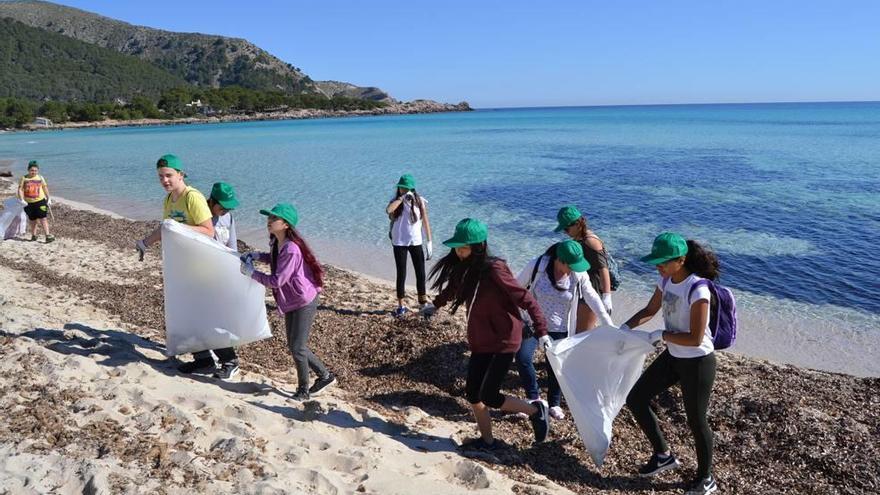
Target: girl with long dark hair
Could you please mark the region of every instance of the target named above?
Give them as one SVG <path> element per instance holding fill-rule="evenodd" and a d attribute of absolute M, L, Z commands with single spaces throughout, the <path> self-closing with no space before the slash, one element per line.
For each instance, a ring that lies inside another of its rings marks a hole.
<path fill-rule="evenodd" d="M 271 288 L 279 311 L 284 315 L 287 341 L 297 369 L 298 388 L 293 398 L 299 400 L 305 400 L 320 393 L 327 387 L 336 382 L 336 378 L 307 346 L 310 330 L 316 315 L 323 283 L 323 269 L 308 245 L 295 228 L 298 222 L 298 212 L 294 206 L 286 203 L 278 203 L 270 210 L 260 210 L 260 214 L 267 215 L 267 229 L 270 235 L 270 253 L 249 253 L 242 256 L 242 273 L 263 285 Z M 271 274 L 266 274 L 254 269 L 253 260 L 270 263 Z M 319 377 L 309 388 L 309 368 Z"/>
<path fill-rule="evenodd" d="M 391 222 L 389 236 L 392 242 L 396 269 L 396 292 L 398 307 L 391 313 L 397 318 L 409 312 L 405 300 L 406 265 L 407 255 L 411 258 L 416 277 L 418 301 L 421 306 L 427 303 L 425 267 L 425 261 L 432 258 L 432 235 L 428 217 L 427 200 L 416 191 L 414 178 L 409 174 L 403 174 L 396 185 L 396 194 L 385 208 Z"/>
<path fill-rule="evenodd" d="M 603 305 L 607 313 L 611 314 L 613 310 L 610 272 L 608 268 L 608 255 L 603 242 L 590 227 L 585 216 L 573 205 L 562 207 L 557 214 L 557 223 L 556 232 L 564 232 L 572 239 L 580 243 L 585 257 L 591 266 L 588 274 L 591 284 L 596 292 L 600 294 Z M 585 301 L 581 301 L 578 307 L 577 331 L 589 330 L 597 325 L 598 315 Z"/>
<path fill-rule="evenodd" d="M 467 315 L 467 340 L 471 352 L 466 383 L 466 397 L 472 408 L 481 437 L 465 443 L 464 448 L 491 449 L 496 446 L 493 435 L 489 408 L 498 408 L 504 411 L 527 414 L 532 422 L 536 442 L 545 441 L 549 430 L 547 407 L 540 401 L 532 403 L 500 393 L 500 389 L 521 342 L 523 324 L 519 309 L 527 311 L 534 324 L 534 330 L 542 347 L 549 346 L 550 338 L 547 334 L 547 325 L 539 306 L 529 292 L 519 285 L 504 260 L 490 256 L 486 242 L 488 233 L 487 226 L 478 220 L 467 218 L 457 223 L 454 236 L 442 243 L 453 249 L 431 269 L 432 288 L 439 290 L 439 295 L 422 309 L 423 316 L 430 318 L 438 308 L 450 303 L 453 314 L 464 304 Z"/>
<path fill-rule="evenodd" d="M 649 333 L 649 340 L 653 343 L 666 342 L 666 348 L 643 373 L 628 395 L 627 404 L 640 427 L 652 445 L 654 452 L 648 462 L 638 470 L 641 476 L 652 476 L 660 472 L 678 467 L 679 463 L 669 448 L 659 427 L 656 416 L 650 406 L 651 399 L 676 383 L 680 385 L 688 424 L 694 436 L 698 463 L 697 477 L 686 493 L 690 495 L 700 495 L 714 492 L 718 488 L 711 472 L 713 443 L 713 434 L 707 419 L 708 406 L 716 372 L 716 361 L 709 321 L 711 293 L 705 284 L 695 285 L 701 279 L 717 280 L 719 272 L 719 262 L 714 253 L 697 242 L 668 231 L 656 237 L 650 254 L 641 260 L 656 266 L 660 278 L 649 303 L 626 322 L 622 329 L 634 328 L 649 321 L 658 311 L 663 310 L 664 329 Z"/>

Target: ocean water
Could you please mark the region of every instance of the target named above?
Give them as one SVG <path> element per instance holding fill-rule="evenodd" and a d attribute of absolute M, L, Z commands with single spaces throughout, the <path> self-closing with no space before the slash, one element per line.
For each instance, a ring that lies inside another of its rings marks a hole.
<path fill-rule="evenodd" d="M 721 256 L 722 282 L 736 290 L 743 322 L 737 349 L 748 354 L 825 369 L 880 376 L 880 365 L 859 357 L 880 352 L 880 182 L 880 103 L 826 103 L 509 109 L 446 114 L 22 133 L 0 134 L 0 158 L 15 158 L 17 175 L 29 159 L 38 159 L 54 193 L 138 219 L 159 218 L 164 194 L 155 176 L 155 160 L 164 153 L 177 153 L 186 165 L 190 183 L 206 193 L 214 181 L 225 180 L 235 185 L 243 204 L 235 213 L 244 238 L 260 246 L 266 243 L 264 220 L 257 211 L 282 200 L 294 203 L 300 210 L 302 232 L 315 244 L 323 260 L 385 278 L 394 276 L 384 208 L 399 176 L 406 171 L 415 175 L 420 193 L 427 197 L 437 252 L 459 219 L 472 215 L 489 223 L 491 250 L 507 259 L 515 271 L 561 237 L 553 233 L 557 208 L 570 202 L 578 205 L 624 268 L 624 285 L 615 298 L 615 321 L 621 321 L 645 303 L 657 276 L 653 268 L 638 261 L 658 233 L 670 229 L 707 243 Z"/>

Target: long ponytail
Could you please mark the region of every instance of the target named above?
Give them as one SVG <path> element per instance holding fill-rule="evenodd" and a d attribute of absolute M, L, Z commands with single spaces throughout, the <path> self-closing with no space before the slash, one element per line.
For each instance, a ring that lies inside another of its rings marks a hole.
<path fill-rule="evenodd" d="M 323 287 L 324 269 L 305 240 L 295 228 L 289 228 L 286 235 L 288 239 L 295 243 L 300 249 L 304 261 L 311 271 L 315 282 L 318 287 Z"/>
<path fill-rule="evenodd" d="M 720 266 L 719 261 L 715 253 L 707 247 L 694 240 L 687 240 L 688 251 L 685 259 L 684 266 L 689 272 L 713 281 L 718 279 L 720 271 Z"/>

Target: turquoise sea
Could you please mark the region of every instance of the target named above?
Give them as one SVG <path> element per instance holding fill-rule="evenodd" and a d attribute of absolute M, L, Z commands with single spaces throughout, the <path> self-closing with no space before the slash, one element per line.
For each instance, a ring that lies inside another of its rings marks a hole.
<path fill-rule="evenodd" d="M 710 244 L 722 258 L 724 283 L 736 290 L 743 319 L 738 351 L 809 366 L 879 376 L 880 365 L 851 355 L 876 355 L 880 348 L 880 260 L 875 252 L 880 240 L 880 103 L 701 105 L 509 109 L 445 114 L 0 134 L 0 158 L 16 159 L 16 174 L 23 173 L 26 160 L 38 159 L 54 193 L 137 219 L 160 218 L 163 192 L 155 176 L 155 159 L 169 151 L 182 157 L 191 183 L 206 193 L 214 181 L 226 180 L 237 188 L 243 204 L 235 215 L 246 240 L 265 245 L 264 220 L 257 211 L 280 201 L 294 202 L 300 210 L 302 231 L 316 245 L 322 260 L 388 279 L 394 275 L 384 207 L 400 174 L 408 172 L 416 176 L 419 192 L 428 198 L 437 247 L 462 217 L 473 216 L 489 223 L 491 249 L 509 260 L 514 272 L 560 237 L 552 233 L 556 209 L 570 202 L 578 205 L 624 267 L 624 285 L 615 298 L 615 321 L 621 321 L 647 299 L 655 275 L 651 267 L 638 262 L 657 233 L 670 229 Z"/>

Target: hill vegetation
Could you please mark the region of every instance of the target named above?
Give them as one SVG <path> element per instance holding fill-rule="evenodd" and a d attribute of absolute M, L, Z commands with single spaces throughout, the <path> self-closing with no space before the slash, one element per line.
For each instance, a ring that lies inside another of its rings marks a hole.
<path fill-rule="evenodd" d="M 111 50 L 31 27 L 11 19 L 0 19 L 0 97 L 13 97 L 36 100 L 109 101 L 119 98 L 128 100 L 137 95 L 158 98 L 162 91 L 186 85 L 186 81 L 142 60 L 120 54 Z"/>
<path fill-rule="evenodd" d="M 34 0 L 0 1 L 0 17 L 10 17 L 28 25 L 105 48 L 146 61 L 193 85 L 214 88 L 234 86 L 263 91 L 278 91 L 288 94 L 322 94 L 329 97 L 338 96 L 390 101 L 389 95 L 377 88 L 360 88 L 349 84 L 343 93 L 329 92 L 321 88 L 299 68 L 281 60 L 247 40 L 200 33 L 178 33 L 134 25 L 70 7 Z"/>

